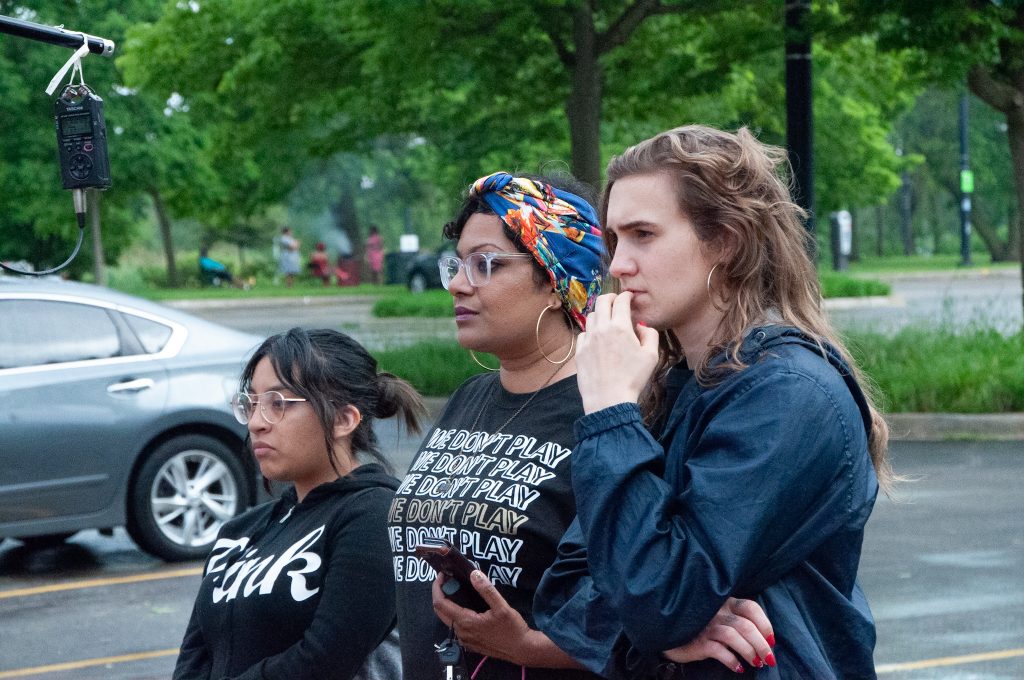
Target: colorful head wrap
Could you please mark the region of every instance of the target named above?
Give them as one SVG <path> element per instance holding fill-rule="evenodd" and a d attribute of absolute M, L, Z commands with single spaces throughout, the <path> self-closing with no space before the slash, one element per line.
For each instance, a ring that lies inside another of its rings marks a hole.
<path fill-rule="evenodd" d="M 590 204 L 579 196 L 538 181 L 513 176 L 505 172 L 497 172 L 477 180 L 471 187 L 471 195 L 477 196 L 489 206 L 548 273 L 555 291 L 559 294 L 572 318 L 580 328 L 585 328 L 585 319 L 601 290 L 601 279 L 604 274 L 602 260 L 604 248 L 596 212 Z"/>

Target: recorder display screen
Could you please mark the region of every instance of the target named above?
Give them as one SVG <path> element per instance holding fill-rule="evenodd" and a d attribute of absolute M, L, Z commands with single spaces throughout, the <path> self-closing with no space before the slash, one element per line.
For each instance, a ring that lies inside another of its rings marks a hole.
<path fill-rule="evenodd" d="M 61 129 L 62 136 L 75 136 L 88 134 L 92 132 L 91 117 L 88 113 L 61 117 L 60 121 Z"/>

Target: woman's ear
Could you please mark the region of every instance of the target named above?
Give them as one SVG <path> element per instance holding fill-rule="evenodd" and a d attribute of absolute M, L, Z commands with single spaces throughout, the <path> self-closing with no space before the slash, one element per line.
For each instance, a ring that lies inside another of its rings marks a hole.
<path fill-rule="evenodd" d="M 359 425 L 361 421 L 361 414 L 357 408 L 352 404 L 348 404 L 336 410 L 335 417 L 334 429 L 333 433 L 336 440 L 350 435 Z"/>

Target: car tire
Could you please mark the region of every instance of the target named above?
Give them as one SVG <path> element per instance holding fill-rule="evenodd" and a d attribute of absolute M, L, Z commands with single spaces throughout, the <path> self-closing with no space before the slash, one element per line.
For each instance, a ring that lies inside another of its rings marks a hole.
<path fill-rule="evenodd" d="M 413 293 L 423 293 L 427 288 L 427 281 L 425 275 L 421 272 L 417 271 L 412 273 L 409 278 L 408 285 L 409 290 Z"/>
<path fill-rule="evenodd" d="M 21 541 L 25 547 L 31 550 L 38 550 L 56 547 L 62 545 L 65 541 L 77 532 L 62 532 L 60 533 L 55 533 L 32 536 L 19 537 L 17 540 Z"/>
<path fill-rule="evenodd" d="M 205 557 L 223 524 L 249 507 L 251 503 L 250 483 L 244 465 L 229 447 L 217 439 L 202 435 L 184 435 L 168 440 L 152 451 L 139 470 L 128 496 L 128 516 L 127 529 L 131 537 L 143 550 L 169 561 L 193 560 Z M 194 484 L 203 479 L 202 489 Z"/>

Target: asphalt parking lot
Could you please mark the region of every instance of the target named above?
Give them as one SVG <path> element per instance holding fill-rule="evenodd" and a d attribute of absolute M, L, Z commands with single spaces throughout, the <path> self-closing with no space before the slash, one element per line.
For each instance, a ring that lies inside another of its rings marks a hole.
<path fill-rule="evenodd" d="M 1024 441 L 1001 442 L 894 442 L 893 457 L 898 471 L 917 480 L 903 485 L 901 501 L 880 499 L 870 523 L 862 560 L 861 580 L 877 619 L 878 639 L 876 658 L 880 677 L 913 680 L 1007 680 L 1024 678 L 1024 490 L 1019 482 L 1024 466 Z M 168 678 L 199 580 L 200 563 L 166 564 L 144 554 L 119 530 L 112 539 L 85 531 L 61 548 L 31 552 L 10 540 L 0 544 L 0 678 L 135 679 Z M 404 440 L 397 448 L 407 457 L 412 445 Z"/>

